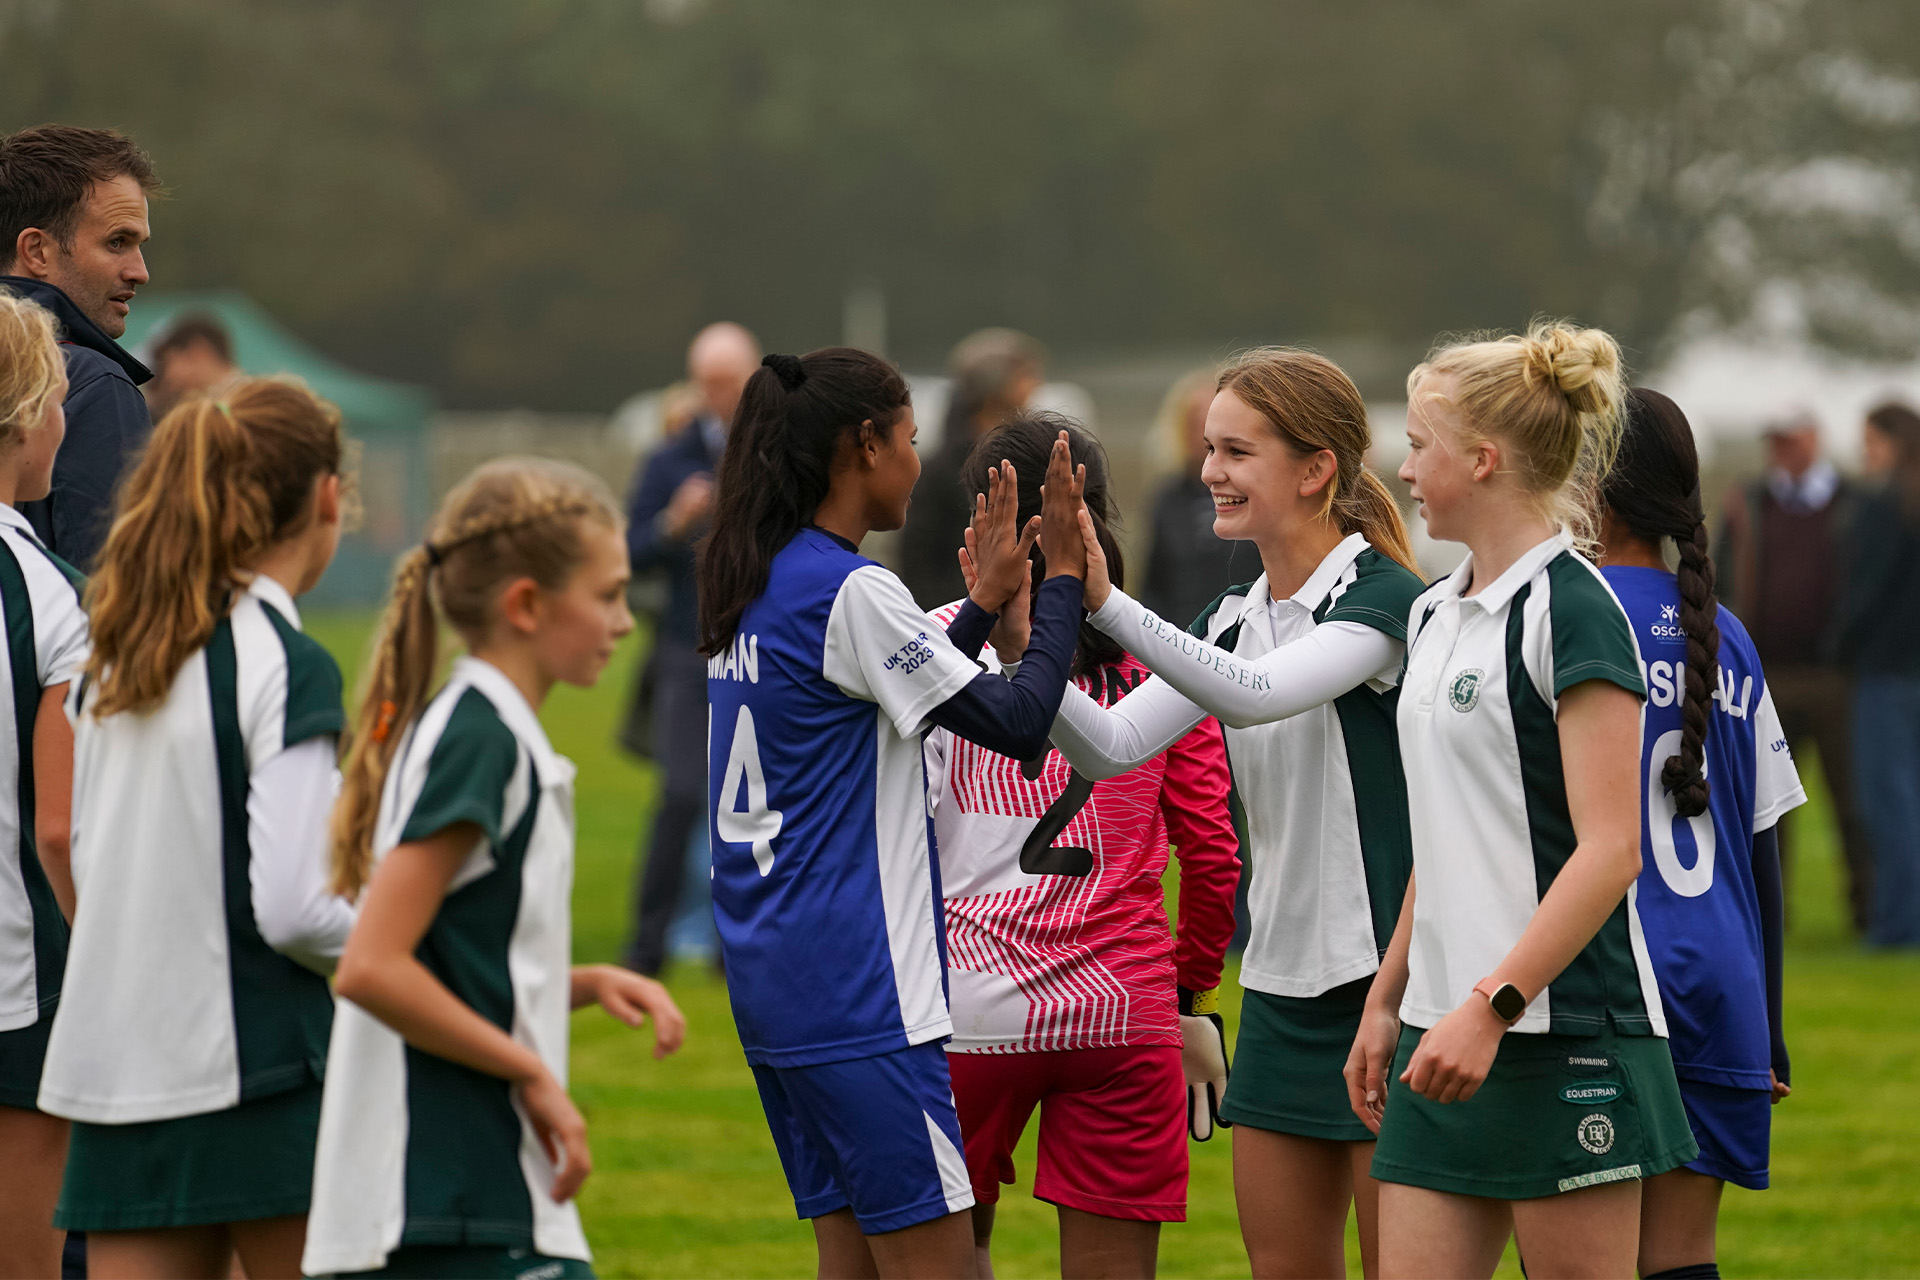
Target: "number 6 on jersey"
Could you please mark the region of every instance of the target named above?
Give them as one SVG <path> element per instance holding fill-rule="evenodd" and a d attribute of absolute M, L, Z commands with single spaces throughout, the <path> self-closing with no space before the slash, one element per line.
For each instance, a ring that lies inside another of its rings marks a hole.
<path fill-rule="evenodd" d="M 772 841 L 781 833 L 783 813 L 768 808 L 766 781 L 759 754 L 754 719 L 748 706 L 740 705 L 715 814 L 716 831 L 723 841 L 734 844 L 750 844 L 761 877 L 770 873 L 773 859 Z M 745 808 L 739 807 L 742 784 L 745 790 Z"/>

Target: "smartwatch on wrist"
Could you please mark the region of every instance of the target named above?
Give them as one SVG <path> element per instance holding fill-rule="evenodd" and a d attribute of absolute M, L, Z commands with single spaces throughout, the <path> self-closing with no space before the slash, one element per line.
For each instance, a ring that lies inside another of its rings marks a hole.
<path fill-rule="evenodd" d="M 1483 980 L 1474 987 L 1473 991 L 1486 997 L 1494 1014 L 1506 1024 L 1511 1027 L 1525 1014 L 1527 1001 L 1522 992 L 1511 983 L 1497 983 L 1490 977 Z"/>

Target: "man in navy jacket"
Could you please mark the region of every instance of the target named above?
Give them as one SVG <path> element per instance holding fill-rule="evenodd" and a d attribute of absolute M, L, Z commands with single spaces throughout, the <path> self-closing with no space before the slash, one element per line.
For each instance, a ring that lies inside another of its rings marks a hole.
<path fill-rule="evenodd" d="M 659 620 L 643 683 L 651 684 L 653 755 L 662 770 L 661 796 L 636 889 L 634 932 L 623 959 L 630 969 L 657 975 L 667 960 L 667 936 L 682 896 L 689 836 L 706 812 L 707 670 L 698 650 L 694 544 L 707 527 L 714 495 L 714 480 L 729 425 L 748 378 L 758 367 L 762 355 L 754 335 L 735 323 L 717 323 L 702 329 L 688 349 L 688 374 L 704 401 L 702 411 L 646 460 L 629 501 L 628 543 L 634 573 L 663 569 L 669 596 Z"/>
<path fill-rule="evenodd" d="M 84 571 L 106 538 L 116 484 L 152 430 L 146 404 L 138 388 L 153 375 L 114 340 L 123 335 L 134 292 L 149 279 L 141 247 L 149 237 L 148 196 L 159 187 L 149 159 L 130 138 L 115 131 L 44 125 L 0 138 L 0 285 L 36 302 L 54 314 L 67 364 L 66 436 L 57 455 L 49 498 L 20 505 L 42 541 L 57 554 Z"/>

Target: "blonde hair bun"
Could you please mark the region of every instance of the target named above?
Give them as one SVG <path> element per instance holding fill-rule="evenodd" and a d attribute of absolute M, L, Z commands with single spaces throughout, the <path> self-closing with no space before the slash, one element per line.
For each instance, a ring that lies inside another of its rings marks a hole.
<path fill-rule="evenodd" d="M 1620 408 L 1623 383 L 1621 352 L 1615 339 L 1603 330 L 1576 327 L 1559 321 L 1535 321 L 1520 340 L 1528 376 L 1558 390 L 1576 413 L 1612 414 Z"/>
<path fill-rule="evenodd" d="M 1408 399 L 1415 408 L 1439 393 L 1423 385 L 1434 376 L 1453 379 L 1452 398 L 1460 418 L 1459 430 L 1470 440 L 1491 438 L 1503 445 L 1508 468 L 1548 519 L 1569 529 L 1583 550 L 1594 545 L 1593 492 L 1611 467 L 1621 434 L 1626 384 L 1620 347 L 1608 333 L 1559 320 L 1535 319 L 1524 335 L 1490 335 L 1443 342 L 1408 377 Z"/>

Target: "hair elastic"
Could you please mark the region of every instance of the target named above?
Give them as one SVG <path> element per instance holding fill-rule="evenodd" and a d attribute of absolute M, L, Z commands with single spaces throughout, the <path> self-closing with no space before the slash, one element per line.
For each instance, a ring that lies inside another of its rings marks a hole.
<path fill-rule="evenodd" d="M 789 391 L 797 389 L 806 379 L 805 371 L 799 358 L 793 355 L 779 354 L 769 354 L 763 358 L 762 365 L 772 369 L 785 389 Z"/>

